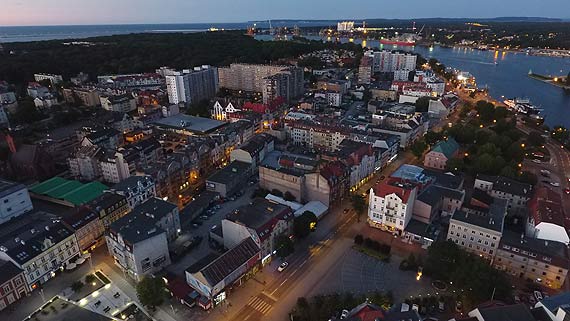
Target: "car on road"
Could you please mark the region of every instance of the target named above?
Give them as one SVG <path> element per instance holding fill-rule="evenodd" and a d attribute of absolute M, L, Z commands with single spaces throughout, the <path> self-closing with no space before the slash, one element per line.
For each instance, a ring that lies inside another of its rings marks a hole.
<path fill-rule="evenodd" d="M 541 164 L 542 162 L 541 161 L 537 159 L 534 159 L 531 161 L 537 164 Z"/>
<path fill-rule="evenodd" d="M 461 314 L 462 310 L 462 302 L 458 300 L 456 303 L 456 304 L 455 308 L 456 312 L 460 312 Z"/>
<path fill-rule="evenodd" d="M 344 310 L 343 309 L 339 318 L 339 319 L 343 320 L 341 319 L 346 319 L 348 317 L 349 313 L 349 311 L 345 309 Z"/>
<path fill-rule="evenodd" d="M 216 229 L 217 227 L 217 225 L 212 225 L 214 226 L 211 226 L 210 230 L 212 230 L 212 231 Z"/>
<path fill-rule="evenodd" d="M 280 264 L 277 270 L 280 272 L 284 271 L 288 266 L 289 265 L 288 262 L 284 262 Z"/>
<path fill-rule="evenodd" d="M 546 177 L 547 177 L 551 174 L 549 170 L 544 169 L 540 171 L 541 175 L 545 176 Z"/>
<path fill-rule="evenodd" d="M 551 185 L 555 187 L 559 187 L 560 185 L 560 183 L 554 182 L 550 182 L 550 186 Z"/>
<path fill-rule="evenodd" d="M 567 194 L 570 194 L 570 187 L 567 187 L 565 190 L 566 195 Z"/>
<path fill-rule="evenodd" d="M 203 215 L 199 217 L 200 219 L 204 220 L 208 220 L 209 217 L 207 215 Z"/>

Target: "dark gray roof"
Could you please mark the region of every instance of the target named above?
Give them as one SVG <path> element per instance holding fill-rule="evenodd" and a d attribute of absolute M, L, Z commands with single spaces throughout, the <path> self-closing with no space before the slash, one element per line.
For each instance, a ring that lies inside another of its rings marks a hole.
<path fill-rule="evenodd" d="M 405 312 L 397 311 L 392 311 L 388 312 L 388 313 L 384 319 L 384 321 L 420 321 L 422 320 L 419 315 L 415 310 L 410 310 Z"/>
<path fill-rule="evenodd" d="M 430 239 L 433 241 L 435 241 L 437 237 L 436 232 L 436 228 L 430 225 L 420 221 L 413 219 L 411 219 L 407 226 L 406 225 L 405 231 L 410 233 L 416 235 Z"/>
<path fill-rule="evenodd" d="M 251 164 L 239 161 L 234 161 L 224 168 L 219 170 L 207 178 L 207 181 L 209 181 L 217 183 L 226 184 L 235 180 L 241 178 L 251 172 Z"/>
<path fill-rule="evenodd" d="M 275 203 L 263 198 L 258 198 L 253 200 L 251 204 L 243 206 L 238 209 L 227 216 L 227 219 L 234 222 L 238 222 L 257 231 L 261 239 L 267 236 L 266 225 L 274 219 L 290 220 L 294 218 L 294 215 L 289 207 L 281 204 Z"/>
<path fill-rule="evenodd" d="M 198 272 L 211 263 L 219 257 L 221 255 L 213 252 L 210 252 L 186 269 L 186 272 L 193 274 Z"/>
<path fill-rule="evenodd" d="M 536 321 L 529 309 L 525 304 L 514 304 L 516 305 L 499 306 L 495 307 L 485 308 L 478 309 L 482 316 L 485 321 Z"/>
<path fill-rule="evenodd" d="M 227 251 L 202 269 L 201 272 L 210 285 L 215 285 L 226 278 L 238 268 L 260 253 L 260 249 L 253 239 L 249 237 L 233 248 Z"/>
<path fill-rule="evenodd" d="M 452 189 L 459 189 L 462 187 L 464 179 L 463 175 L 459 173 L 457 174 L 452 174 L 447 172 L 443 172 L 429 169 L 424 169 L 424 173 L 425 175 L 433 177 L 436 185 Z"/>
<path fill-rule="evenodd" d="M 181 129 L 200 134 L 205 134 L 213 131 L 227 124 L 226 123 L 216 120 L 208 118 L 198 117 L 188 115 L 184 114 L 178 114 L 170 117 L 159 119 L 153 123 L 157 125 L 177 129 Z"/>
<path fill-rule="evenodd" d="M 433 185 L 432 185 L 425 189 L 419 196 L 418 194 L 417 200 L 429 205 L 434 206 L 443 199 L 443 196 L 441 192 L 443 189 Z"/>
<path fill-rule="evenodd" d="M 87 205 L 91 208 L 96 211 L 100 211 L 101 210 L 106 209 L 119 203 L 124 200 L 125 202 L 126 200 L 125 196 L 113 193 L 105 192 L 100 195 L 100 196 L 93 200 Z"/>
<path fill-rule="evenodd" d="M 552 321 L 552 320 L 545 309 L 543 307 L 539 307 L 537 308 L 533 308 L 532 307 L 531 312 L 534 317 L 536 321 Z"/>
<path fill-rule="evenodd" d="M 479 201 L 483 203 L 488 205 L 492 203 L 493 201 L 493 197 L 488 194 L 484 191 L 477 188 L 474 188 L 472 192 L 471 200 L 472 199 L 474 199 Z"/>
<path fill-rule="evenodd" d="M 499 191 L 510 194 L 530 198 L 532 194 L 532 185 L 519 182 L 512 179 L 500 176 L 491 176 L 478 174 L 477 179 L 488 181 L 493 183 L 493 190 Z"/>
<path fill-rule="evenodd" d="M 22 264 L 30 260 L 73 234 L 73 231 L 61 222 L 61 218 L 53 214 L 41 211 L 35 211 L 16 218 L 0 226 L 0 250 L 4 251 L 10 257 L 17 263 Z"/>
<path fill-rule="evenodd" d="M 138 187 L 139 182 L 142 183 L 152 182 L 152 178 L 149 176 L 131 176 L 129 177 L 114 185 L 113 185 L 112 189 L 116 191 L 121 191 L 125 192 L 130 189 L 137 189 Z"/>
<path fill-rule="evenodd" d="M 3 197 L 11 194 L 26 188 L 25 186 L 21 184 L 0 179 L 0 197 Z"/>
<path fill-rule="evenodd" d="M 519 249 L 516 254 L 544 262 L 549 264 L 567 268 L 570 264 L 570 260 L 568 256 L 566 244 L 560 242 L 540 239 L 523 236 L 513 232 L 505 231 L 500 241 L 500 248 L 511 252 L 514 247 Z M 503 247 L 508 245 L 508 250 Z M 570 297 L 567 303 L 570 305 Z"/>
<path fill-rule="evenodd" d="M 24 271 L 20 269 L 10 261 L 6 261 L 0 260 L 0 285 L 1 285 L 5 283 L 19 274 L 23 272 Z"/>
<path fill-rule="evenodd" d="M 506 201 L 502 200 L 495 199 L 495 202 L 491 206 L 486 213 L 476 213 L 472 212 L 470 213 L 466 212 L 466 209 L 458 210 L 453 214 L 452 219 L 463 222 L 473 225 L 492 230 L 499 232 L 503 231 L 504 220 L 504 216 L 506 212 Z"/>
<path fill-rule="evenodd" d="M 121 235 L 124 240 L 132 244 L 134 244 L 141 241 L 155 236 L 164 232 L 157 224 L 161 219 L 178 207 L 173 204 L 158 198 L 152 198 L 134 208 L 132 212 L 119 219 L 111 224 L 110 229 L 113 232 Z"/>

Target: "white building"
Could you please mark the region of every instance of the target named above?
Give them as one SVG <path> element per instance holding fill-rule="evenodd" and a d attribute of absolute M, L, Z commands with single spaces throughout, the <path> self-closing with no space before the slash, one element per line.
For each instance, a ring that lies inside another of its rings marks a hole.
<path fill-rule="evenodd" d="M 343 21 L 337 23 L 337 31 L 352 31 L 354 28 L 354 21 Z"/>
<path fill-rule="evenodd" d="M 212 118 L 218 120 L 228 120 L 230 115 L 237 112 L 239 112 L 242 110 L 237 108 L 230 102 L 224 107 L 221 105 L 219 101 L 216 101 L 213 107 L 212 114 Z"/>
<path fill-rule="evenodd" d="M 487 211 L 479 208 L 475 208 L 464 207 L 460 210 L 456 210 L 451 217 L 448 232 L 447 239 L 454 242 L 459 246 L 468 251 L 487 259 L 492 259 L 495 255 L 503 232 L 504 222 L 504 218 L 506 215 L 506 204 L 505 200 L 495 199 Z"/>
<path fill-rule="evenodd" d="M 50 74 L 38 73 L 39 74 L 34 74 L 34 78 L 36 82 L 38 82 L 44 80 L 48 80 L 54 85 L 63 81 L 63 79 L 61 75 Z"/>
<path fill-rule="evenodd" d="M 176 205 L 154 198 L 138 206 L 130 213 L 112 223 L 106 238 L 108 249 L 116 265 L 135 280 L 140 281 L 142 277 L 151 273 L 156 273 L 171 263 L 168 248 L 168 244 L 176 239 L 181 229 L 178 209 Z"/>
<path fill-rule="evenodd" d="M 262 264 L 264 265 L 270 262 L 271 255 L 276 249 L 276 244 L 275 240 L 277 236 L 282 235 L 290 236 L 292 233 L 294 215 L 289 207 L 266 199 L 255 199 L 252 204 L 243 206 L 230 214 L 226 219 L 222 220 L 222 229 L 225 248 L 232 248 L 236 246 L 244 240 L 251 237 L 260 248 L 262 256 Z"/>
<path fill-rule="evenodd" d="M 112 94 L 101 94 L 100 99 L 101 105 L 103 109 L 111 111 L 127 113 L 132 111 L 136 109 L 136 101 L 132 95 L 126 94 L 120 94 L 116 95 Z"/>
<path fill-rule="evenodd" d="M 333 91 L 326 91 L 324 92 L 318 92 L 314 94 L 315 99 L 316 98 L 324 98 L 329 106 L 338 107 L 340 107 L 342 103 L 342 97 L 341 93 Z"/>
<path fill-rule="evenodd" d="M 370 189 L 369 199 L 368 222 L 370 226 L 399 233 L 403 233 L 408 223 L 412 219 L 415 199 L 417 194 L 417 187 L 413 184 L 407 183 L 401 180 L 389 178 L 386 182 L 383 182 Z"/>
<path fill-rule="evenodd" d="M 109 191 L 123 196 L 125 196 L 129 205 L 129 208 L 134 209 L 137 205 L 141 204 L 151 198 L 156 197 L 156 189 L 155 184 L 150 176 L 132 176 L 114 185 Z"/>
<path fill-rule="evenodd" d="M 24 185 L 11 182 L 0 179 L 0 225 L 14 218 L 32 210 L 33 206 L 27 189 Z"/>
<path fill-rule="evenodd" d="M 62 271 L 75 258 L 79 256 L 79 248 L 74 231 L 69 228 L 62 223 L 60 217 L 46 212 L 39 211 L 24 215 L 5 223 L 0 226 L 0 234 L 3 238 L 0 242 L 0 259 L 10 261 L 24 271 L 27 285 L 30 291 L 37 289 L 39 285 L 56 276 L 56 272 Z"/>
<path fill-rule="evenodd" d="M 523 183 L 501 176 L 493 176 L 478 174 L 473 187 L 483 190 L 493 197 L 501 199 L 507 200 L 508 209 L 520 209 L 525 208 L 532 195 L 533 191 L 532 185 Z"/>
<path fill-rule="evenodd" d="M 102 177 L 105 182 L 114 183 L 118 183 L 122 181 L 131 176 L 129 164 L 122 153 L 117 152 L 113 155 L 102 159 L 100 163 Z"/>
<path fill-rule="evenodd" d="M 170 104 L 186 103 L 189 104 L 214 97 L 218 89 L 218 69 L 215 67 L 207 65 L 195 67 L 192 69 L 186 69 L 180 72 L 170 73 L 165 76 L 166 80 L 167 92 Z"/>

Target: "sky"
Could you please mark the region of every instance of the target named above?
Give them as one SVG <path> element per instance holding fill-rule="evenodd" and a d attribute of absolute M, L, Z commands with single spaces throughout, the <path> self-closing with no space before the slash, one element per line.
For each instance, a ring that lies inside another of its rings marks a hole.
<path fill-rule="evenodd" d="M 163 23 L 244 22 L 254 20 L 281 19 L 308 19 L 317 20 L 389 18 L 424 18 L 428 17 L 483 18 L 506 16 L 526 16 L 560 18 L 570 18 L 570 0 L 379 0 L 157 0 L 0 0 L 0 26 L 29 25 L 104 24 Z"/>

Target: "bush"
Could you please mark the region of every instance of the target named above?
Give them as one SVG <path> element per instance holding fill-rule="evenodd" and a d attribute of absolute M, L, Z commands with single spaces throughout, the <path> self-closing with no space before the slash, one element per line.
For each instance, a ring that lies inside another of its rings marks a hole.
<path fill-rule="evenodd" d="M 362 235 L 361 234 L 357 234 L 359 235 L 356 235 L 354 239 L 354 243 L 357 245 L 362 245 L 364 241 L 364 239 Z"/>
<path fill-rule="evenodd" d="M 77 292 L 81 290 L 84 285 L 84 283 L 80 281 L 75 281 L 77 282 L 72 283 L 71 288 L 74 292 Z"/>
<path fill-rule="evenodd" d="M 96 281 L 96 277 L 92 274 L 89 274 L 85 276 L 85 283 L 89 284 L 94 282 Z"/>

